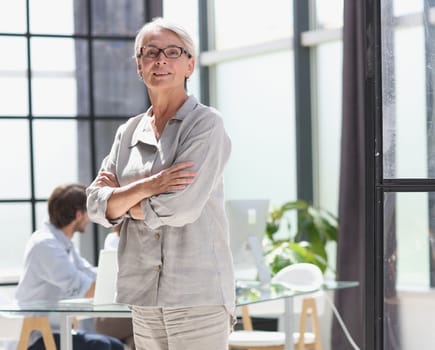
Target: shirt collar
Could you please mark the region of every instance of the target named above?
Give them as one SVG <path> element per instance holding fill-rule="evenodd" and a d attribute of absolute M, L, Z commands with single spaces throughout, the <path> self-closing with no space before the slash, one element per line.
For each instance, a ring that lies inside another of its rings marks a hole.
<path fill-rule="evenodd" d="M 68 252 L 72 249 L 73 245 L 73 244 L 70 239 L 66 236 L 64 232 L 56 227 L 52 224 L 46 221 L 45 225 L 46 227 L 55 237 L 65 248 Z"/>
<path fill-rule="evenodd" d="M 157 141 L 154 134 L 150 121 L 150 117 L 152 113 L 152 106 L 147 111 L 142 117 L 136 129 L 133 134 L 130 147 L 133 147 L 139 142 L 152 145 L 157 146 Z M 198 103 L 197 99 L 191 94 L 184 103 L 170 120 L 175 120 L 182 121 L 190 112 L 194 110 Z"/>

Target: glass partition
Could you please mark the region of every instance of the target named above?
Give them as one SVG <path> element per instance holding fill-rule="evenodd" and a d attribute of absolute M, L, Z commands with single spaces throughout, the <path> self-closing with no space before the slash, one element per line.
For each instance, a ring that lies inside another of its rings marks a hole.
<path fill-rule="evenodd" d="M 433 193 L 386 193 L 384 201 L 384 349 L 411 349 L 415 348 L 426 349 L 435 347 L 435 336 L 431 330 L 435 313 L 435 292 L 430 284 L 430 244 L 434 239 L 434 233 L 429 224 L 435 221 L 435 203 L 428 200 Z M 399 343 L 402 347 L 397 347 Z"/>
<path fill-rule="evenodd" d="M 384 156 L 383 166 L 385 178 L 435 178 L 435 162 L 433 155 L 434 140 L 433 89 L 433 72 L 435 48 L 432 43 L 435 38 L 428 4 L 426 11 L 418 13 L 420 17 L 415 17 L 413 13 L 405 13 L 406 6 L 402 2 L 383 0 L 384 19 L 382 25 L 383 40 L 382 44 L 383 78 L 383 144 Z M 402 26 L 397 16 L 393 17 L 393 7 L 404 18 Z"/>
<path fill-rule="evenodd" d="M 435 318 L 435 256 L 434 252 L 435 230 L 435 154 L 434 109 L 435 25 L 433 17 L 435 2 L 431 0 L 419 2 L 410 2 L 402 0 L 381 0 L 382 22 L 382 151 L 383 180 L 378 181 L 383 193 L 383 234 L 382 238 L 383 254 L 383 349 L 410 349 L 419 348 L 430 349 L 435 347 L 435 334 L 430 330 Z"/>

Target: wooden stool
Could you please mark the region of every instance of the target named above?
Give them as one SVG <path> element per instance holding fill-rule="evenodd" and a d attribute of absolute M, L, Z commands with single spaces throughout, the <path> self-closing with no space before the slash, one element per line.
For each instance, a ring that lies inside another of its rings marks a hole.
<path fill-rule="evenodd" d="M 57 350 L 49 321 L 47 317 L 26 317 L 24 318 L 17 350 L 27 350 L 29 344 L 30 336 L 33 331 L 37 331 L 41 332 L 44 344 L 46 350 Z"/>

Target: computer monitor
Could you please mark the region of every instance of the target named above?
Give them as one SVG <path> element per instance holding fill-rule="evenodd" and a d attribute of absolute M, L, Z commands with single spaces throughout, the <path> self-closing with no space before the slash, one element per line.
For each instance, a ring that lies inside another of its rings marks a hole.
<path fill-rule="evenodd" d="M 94 298 L 94 304 L 108 304 L 115 303 L 116 297 L 116 288 L 118 267 L 117 254 L 117 250 L 106 250 L 102 249 L 104 250 L 100 250 L 99 259 L 97 270 L 96 284 L 95 289 Z"/>
<path fill-rule="evenodd" d="M 271 274 L 269 269 L 264 262 L 263 255 L 262 243 L 265 233 L 269 209 L 269 200 L 263 199 L 254 199 L 244 200 L 239 199 L 237 200 L 230 200 L 226 201 L 226 211 L 229 223 L 230 231 L 230 245 L 233 257 L 236 280 L 254 280 L 258 278 L 262 283 L 270 283 Z"/>
<path fill-rule="evenodd" d="M 59 303 L 66 304 L 79 304 L 100 305 L 116 303 L 116 289 L 118 265 L 117 260 L 117 250 L 100 250 L 97 272 L 95 290 L 94 296 L 91 298 L 69 298 L 60 300 Z"/>

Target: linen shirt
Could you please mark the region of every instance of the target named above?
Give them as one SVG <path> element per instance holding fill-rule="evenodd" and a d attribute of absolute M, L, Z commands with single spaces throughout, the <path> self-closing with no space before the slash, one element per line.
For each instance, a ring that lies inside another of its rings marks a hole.
<path fill-rule="evenodd" d="M 230 155 L 231 143 L 224 129 L 222 118 L 215 109 L 201 104 L 192 95 L 187 100 L 167 124 L 160 139 L 156 140 L 151 124 L 150 112 L 132 118 L 118 129 L 110 154 L 103 161 L 101 169 L 115 174 L 121 186 L 141 178 L 152 175 L 177 163 L 188 161 L 194 161 L 193 170 L 198 171 L 195 181 L 183 190 L 156 195 L 140 201 L 145 220 L 134 220 L 125 216 L 122 223 L 118 253 L 119 266 L 116 301 L 132 305 L 143 306 L 179 307 L 205 305 L 225 305 L 232 312 L 235 302 L 235 295 L 233 264 L 229 243 L 229 229 L 224 207 L 223 182 L 223 171 Z M 88 214 L 91 220 L 108 227 L 120 221 L 110 222 L 106 217 L 107 202 L 114 189 L 109 187 L 98 187 L 93 183 L 88 188 Z"/>
<path fill-rule="evenodd" d="M 45 223 L 42 228 L 32 234 L 25 248 L 23 272 L 21 276 L 16 290 L 15 297 L 19 303 L 38 302 L 54 303 L 63 298 L 83 297 L 90 287 L 96 276 L 96 268 L 90 264 L 87 260 L 80 256 L 73 244 L 63 232 L 50 223 Z M 50 322 L 54 331 L 59 330 L 59 321 L 55 315 L 48 313 Z M 32 342 L 38 337 L 32 337 Z"/>

